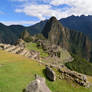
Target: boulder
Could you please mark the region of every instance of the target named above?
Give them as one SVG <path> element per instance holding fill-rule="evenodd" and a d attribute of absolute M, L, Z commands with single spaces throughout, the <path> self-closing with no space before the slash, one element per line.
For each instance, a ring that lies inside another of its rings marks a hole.
<path fill-rule="evenodd" d="M 49 88 L 47 86 L 45 82 L 45 79 L 40 77 L 36 77 L 36 79 L 30 83 L 29 84 L 26 89 L 23 90 L 23 92 L 51 92 Z"/>
<path fill-rule="evenodd" d="M 47 65 L 46 69 L 46 72 L 45 72 L 48 79 L 52 81 L 55 81 L 56 79 L 56 75 L 54 71 L 49 67 Z"/>

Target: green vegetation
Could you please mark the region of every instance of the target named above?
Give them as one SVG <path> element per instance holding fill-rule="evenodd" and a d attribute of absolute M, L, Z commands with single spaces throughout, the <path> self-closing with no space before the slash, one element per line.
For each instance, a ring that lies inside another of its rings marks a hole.
<path fill-rule="evenodd" d="M 30 59 L 26 58 L 23 56 L 21 56 L 13 54 L 3 51 L 0 50 L 0 92 L 22 92 L 23 89 L 27 86 L 30 81 L 34 80 L 34 75 L 35 73 L 40 75 L 41 76 L 45 77 L 43 76 L 45 76 L 43 72 L 43 71 L 45 68 L 44 66 L 40 65 L 36 62 Z M 53 92 L 92 92 L 92 88 L 84 88 L 74 84 L 74 83 L 66 81 L 67 80 L 60 80 L 58 79 L 54 82 L 46 81 L 48 86 L 52 91 Z"/>
<path fill-rule="evenodd" d="M 47 57 L 48 55 L 48 53 L 44 52 L 43 49 L 37 47 L 37 44 L 32 42 L 28 42 L 30 43 L 26 43 L 26 48 L 30 50 L 34 50 L 40 52 L 40 56 L 43 57 Z"/>
<path fill-rule="evenodd" d="M 87 75 L 91 75 L 92 77 L 92 63 L 88 62 L 84 59 L 79 57 L 80 56 L 73 55 L 74 59 L 73 61 L 65 64 L 69 69 L 82 73 Z"/>
<path fill-rule="evenodd" d="M 28 59 L 22 56 L 14 55 L 16 54 L 11 54 L 6 52 L 0 51 L 0 92 L 22 92 L 23 88 L 25 88 L 29 82 L 33 80 L 34 78 L 34 74 L 36 73 L 42 76 L 43 76 L 43 72 L 44 66 L 39 65 L 38 63 L 33 61 L 30 59 Z"/>

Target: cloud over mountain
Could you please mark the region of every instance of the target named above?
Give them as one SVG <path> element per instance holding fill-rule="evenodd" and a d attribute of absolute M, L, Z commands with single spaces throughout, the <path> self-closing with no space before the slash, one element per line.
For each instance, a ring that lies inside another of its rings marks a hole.
<path fill-rule="evenodd" d="M 16 0 L 19 1 L 27 1 L 27 3 L 22 5 L 22 7 L 18 8 L 20 7 L 16 8 L 15 12 L 16 11 L 18 13 L 23 13 L 29 16 L 33 16 L 39 18 L 41 20 L 43 20 L 50 17 L 51 16 L 56 16 L 58 19 L 66 17 L 72 15 L 79 15 L 79 16 L 83 14 L 88 15 L 92 14 L 92 1 L 90 0 Z"/>
<path fill-rule="evenodd" d="M 57 18 L 61 18 L 61 15 L 63 15 L 63 12 L 60 11 L 60 9 L 55 9 L 57 10 L 51 9 L 53 8 L 49 5 L 41 4 L 42 5 L 35 4 L 31 4 L 33 5 L 26 5 L 23 7 L 19 9 L 16 9 L 16 12 L 21 13 L 22 12 L 26 14 L 27 15 L 37 17 L 41 20 L 44 20 L 46 17 L 55 16 L 57 15 Z"/>
<path fill-rule="evenodd" d="M 71 6 L 72 7 L 68 9 L 67 12 L 67 13 L 72 14 L 79 15 L 84 14 L 88 15 L 92 14 L 92 4 L 91 6 L 92 2 L 91 0 L 52 0 L 51 3 L 52 5 L 57 6 L 64 4 Z"/>

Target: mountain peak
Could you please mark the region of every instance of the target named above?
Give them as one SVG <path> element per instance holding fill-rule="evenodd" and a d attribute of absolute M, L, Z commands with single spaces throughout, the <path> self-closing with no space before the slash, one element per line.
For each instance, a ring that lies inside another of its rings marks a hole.
<path fill-rule="evenodd" d="M 53 17 L 50 18 L 47 22 L 44 28 L 43 29 L 42 33 L 47 39 L 49 37 L 49 33 L 53 33 L 54 36 L 55 34 L 55 33 L 60 31 L 62 27 L 62 24 L 56 19 L 57 18 L 53 16 Z"/>
<path fill-rule="evenodd" d="M 58 19 L 54 16 L 53 16 L 49 19 L 52 21 L 56 21 Z"/>
<path fill-rule="evenodd" d="M 58 39 L 61 38 L 61 40 L 62 40 L 65 41 L 66 37 L 65 30 L 61 23 L 55 18 L 57 17 L 51 17 L 47 22 L 42 32 L 43 36 L 51 41 L 51 43 L 57 44 L 58 45 L 60 40 Z M 63 40 L 63 39 L 64 39 L 65 40 Z M 64 43 L 65 43 L 66 42 L 64 42 Z"/>

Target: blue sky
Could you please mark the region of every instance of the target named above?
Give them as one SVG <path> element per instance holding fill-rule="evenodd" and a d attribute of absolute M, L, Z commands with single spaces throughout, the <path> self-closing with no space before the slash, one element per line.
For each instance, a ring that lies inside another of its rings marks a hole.
<path fill-rule="evenodd" d="M 58 19 L 66 17 L 73 15 L 77 15 L 79 16 L 83 14 L 86 15 L 92 15 L 92 0 L 4 0 L 0 0 L 0 22 L 1 22 L 7 25 L 15 24 L 28 25 L 32 25 L 42 20 L 44 20 L 50 18 L 52 16 L 56 16 L 57 18 Z"/>

